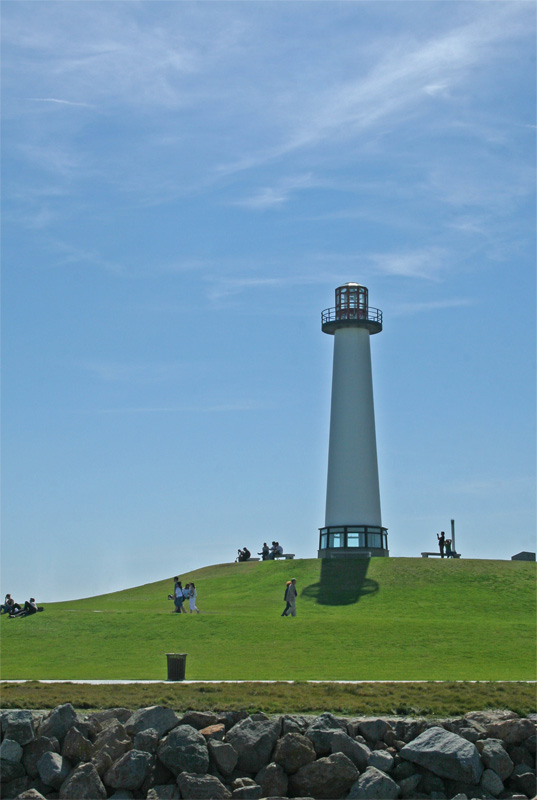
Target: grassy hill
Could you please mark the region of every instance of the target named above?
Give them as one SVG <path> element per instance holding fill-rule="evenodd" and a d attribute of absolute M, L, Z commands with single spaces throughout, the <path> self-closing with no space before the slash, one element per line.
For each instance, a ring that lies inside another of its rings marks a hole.
<path fill-rule="evenodd" d="M 193 680 L 518 680 L 536 679 L 535 634 L 536 564 L 521 562 L 379 558 L 368 561 L 356 560 L 274 562 L 213 565 L 181 577 L 196 582 L 200 615 L 171 614 L 173 603 L 166 598 L 172 590 L 172 579 L 87 599 L 47 605 L 44 613 L 23 620 L 1 618 L 2 679 L 166 679 L 166 652 L 188 652 L 187 678 Z M 285 580 L 297 578 L 297 618 L 281 618 Z"/>

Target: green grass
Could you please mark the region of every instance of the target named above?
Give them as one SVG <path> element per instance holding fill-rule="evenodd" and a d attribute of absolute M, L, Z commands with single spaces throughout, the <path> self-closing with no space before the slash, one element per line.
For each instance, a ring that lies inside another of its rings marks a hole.
<path fill-rule="evenodd" d="M 172 603 L 165 598 L 172 589 L 171 579 L 103 596 L 46 606 L 45 613 L 21 620 L 1 619 L 3 679 L 166 679 L 166 652 L 187 652 L 187 678 L 193 680 L 367 680 L 522 681 L 536 678 L 535 635 L 535 563 L 475 560 L 375 559 L 367 562 L 359 560 L 313 560 L 213 565 L 182 577 L 196 581 L 201 616 L 171 614 Z M 297 577 L 298 617 L 280 618 L 285 579 Z"/>
<path fill-rule="evenodd" d="M 48 684 L 30 682 L 22 684 L 1 684 L 3 708 L 51 708 L 69 701 L 78 709 L 96 709 L 120 707 L 136 708 L 154 705 L 164 705 L 181 712 L 192 710 L 218 711 L 244 709 L 250 713 L 261 711 L 271 714 L 286 713 L 320 713 L 327 710 L 346 715 L 390 715 L 461 716 L 470 711 L 507 707 L 523 716 L 536 711 L 535 685 L 525 683 L 488 683 L 362 684 L 356 685 L 327 683 L 309 684 L 303 682 L 264 684 L 255 683 L 227 684 L 152 684 L 106 685 Z"/>

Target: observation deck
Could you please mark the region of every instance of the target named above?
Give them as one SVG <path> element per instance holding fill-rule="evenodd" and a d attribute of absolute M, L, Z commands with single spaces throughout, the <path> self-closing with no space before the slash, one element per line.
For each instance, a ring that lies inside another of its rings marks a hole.
<path fill-rule="evenodd" d="M 372 335 L 382 331 L 382 311 L 378 309 L 370 307 L 365 308 L 357 307 L 341 307 L 338 306 L 326 309 L 321 312 L 322 332 L 333 335 L 338 328 L 347 327 L 366 327 Z"/>

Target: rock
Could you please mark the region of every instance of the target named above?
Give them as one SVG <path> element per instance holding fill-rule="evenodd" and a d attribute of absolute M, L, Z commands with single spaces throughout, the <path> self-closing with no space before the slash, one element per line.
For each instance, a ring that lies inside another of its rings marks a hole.
<path fill-rule="evenodd" d="M 535 759 L 528 749 L 523 745 L 512 745 L 508 747 L 508 753 L 514 764 L 525 764 L 531 768 L 535 768 Z"/>
<path fill-rule="evenodd" d="M 94 750 L 94 746 L 92 742 L 82 734 L 76 726 L 72 726 L 68 731 L 64 739 L 61 753 L 63 757 L 68 759 L 74 765 L 82 762 L 86 762 L 90 761 Z"/>
<path fill-rule="evenodd" d="M 493 722 L 486 727 L 487 737 L 500 739 L 509 745 L 517 745 L 521 744 L 528 738 L 536 734 L 535 725 L 531 720 L 526 718 L 518 719 L 509 719 Z"/>
<path fill-rule="evenodd" d="M 132 791 L 136 790 L 141 786 L 148 774 L 152 761 L 151 755 L 149 753 L 136 750 L 133 749 L 126 753 L 117 761 L 112 766 L 106 773 L 104 780 L 105 785 L 109 786 L 115 789 L 126 789 Z"/>
<path fill-rule="evenodd" d="M 529 752 L 535 755 L 537 747 L 537 735 L 534 734 L 526 739 L 525 744 L 526 748 L 530 751 Z"/>
<path fill-rule="evenodd" d="M 422 777 L 418 774 L 414 774 L 399 781 L 400 795 L 404 798 L 413 798 L 415 794 L 415 791 Z"/>
<path fill-rule="evenodd" d="M 251 778 L 243 776 L 236 778 L 232 781 L 231 788 L 233 791 L 239 788 L 257 786 L 256 782 Z"/>
<path fill-rule="evenodd" d="M 134 800 L 134 796 L 132 792 L 124 789 L 120 789 L 115 791 L 111 796 L 110 794 L 109 800 Z"/>
<path fill-rule="evenodd" d="M 400 788 L 393 780 L 375 767 L 368 767 L 365 771 L 352 786 L 348 795 L 348 800 L 391 800 L 399 796 Z"/>
<path fill-rule="evenodd" d="M 0 758 L 14 762 L 20 762 L 23 755 L 23 749 L 17 741 L 9 739 L 6 734 L 6 736 L 0 746 Z"/>
<path fill-rule="evenodd" d="M 231 744 L 215 740 L 208 740 L 208 749 L 210 760 L 222 775 L 227 776 L 231 775 L 237 764 L 238 760 L 238 754 Z"/>
<path fill-rule="evenodd" d="M 385 750 L 375 750 L 371 752 L 369 757 L 368 766 L 376 767 L 379 770 L 387 773 L 391 770 L 394 764 L 394 759 L 392 755 Z"/>
<path fill-rule="evenodd" d="M 28 776 L 23 776 L 7 783 L 1 785 L 1 795 L 4 800 L 11 800 L 11 798 L 15 798 L 21 793 L 31 788 L 31 778 Z"/>
<path fill-rule="evenodd" d="M 190 726 L 182 725 L 173 729 L 161 743 L 158 749 L 158 757 L 167 768 L 176 776 L 183 771 L 189 773 L 202 774 L 206 773 L 209 765 L 209 754 L 205 739 L 198 731 Z"/>
<path fill-rule="evenodd" d="M 260 785 L 261 791 L 261 797 L 265 798 L 279 796 L 286 796 L 288 789 L 288 777 L 284 769 L 278 763 L 271 762 L 260 770 L 255 777 L 256 784 Z"/>
<path fill-rule="evenodd" d="M 143 731 L 139 731 L 134 738 L 133 749 L 150 753 L 155 754 L 157 750 L 159 742 L 159 735 L 155 729 L 150 728 Z"/>
<path fill-rule="evenodd" d="M 37 765 L 40 759 L 45 752 L 55 752 L 59 753 L 59 744 L 58 739 L 41 736 L 39 736 L 24 747 L 22 761 L 23 766 L 30 777 L 35 778 L 38 774 L 38 770 Z"/>
<path fill-rule="evenodd" d="M 16 796 L 16 800 L 46 800 L 45 796 L 38 791 L 37 789 L 33 788 L 29 788 L 24 791 Z"/>
<path fill-rule="evenodd" d="M 179 786 L 175 785 L 157 785 L 148 790 L 146 796 L 146 800 L 179 800 L 180 796 Z"/>
<path fill-rule="evenodd" d="M 218 723 L 218 717 L 211 713 L 205 712 L 191 711 L 178 720 L 180 725 L 189 725 L 198 730 L 214 725 Z"/>
<path fill-rule="evenodd" d="M 203 735 L 206 740 L 210 740 L 210 739 L 222 741 L 225 737 L 226 729 L 224 723 L 216 723 L 218 724 L 211 725 L 201 729 L 199 732 Z"/>
<path fill-rule="evenodd" d="M 453 733 L 447 731 L 440 727 L 436 726 L 425 731 L 414 740 L 403 747 L 399 754 L 403 758 L 425 767 L 439 776 L 474 784 L 478 783 L 483 770 L 483 766 L 477 750 L 474 744 Z"/>
<path fill-rule="evenodd" d="M 485 769 L 481 777 L 480 786 L 484 791 L 496 797 L 503 791 L 504 787 L 503 783 L 498 774 L 491 769 Z"/>
<path fill-rule="evenodd" d="M 260 786 L 255 784 L 252 786 L 247 786 L 238 788 L 232 791 L 232 798 L 237 798 L 237 800 L 259 800 L 262 796 L 262 791 Z"/>
<path fill-rule="evenodd" d="M 119 708 L 107 709 L 93 713 L 89 718 L 90 721 L 95 720 L 101 725 L 106 721 L 111 719 L 119 722 L 123 724 L 131 718 L 133 714 L 132 710 L 122 707 L 117 707 Z"/>
<path fill-rule="evenodd" d="M 186 772 L 181 772 L 177 779 L 177 783 L 181 792 L 181 796 L 190 800 L 226 800 L 231 797 L 231 792 L 215 776 L 207 775 L 194 774 Z"/>
<path fill-rule="evenodd" d="M 316 754 L 315 749 L 310 739 L 300 733 L 290 732 L 277 741 L 273 756 L 273 761 L 282 767 L 286 773 L 290 775 L 296 772 L 302 767 L 316 759 Z"/>
<path fill-rule="evenodd" d="M 340 752 L 345 754 L 357 767 L 361 771 L 365 770 L 368 764 L 371 753 L 369 747 L 354 740 L 347 734 L 342 731 L 337 731 L 333 733 L 331 740 L 331 753 Z"/>
<path fill-rule="evenodd" d="M 180 724 L 179 718 L 172 709 L 159 706 L 153 706 L 137 710 L 126 722 L 125 727 L 127 733 L 133 736 L 139 732 L 151 728 L 156 730 L 159 737 L 163 736 Z"/>
<path fill-rule="evenodd" d="M 306 735 L 313 743 L 317 756 L 322 756 L 331 753 L 331 740 L 334 732 L 347 731 L 347 725 L 331 714 L 326 712 L 313 720 L 306 730 Z"/>
<path fill-rule="evenodd" d="M 225 724 L 227 731 L 240 721 L 248 717 L 247 711 L 228 711 L 221 713 L 217 721 Z"/>
<path fill-rule="evenodd" d="M 384 719 L 369 719 L 365 720 L 357 720 L 357 733 L 361 734 L 365 739 L 372 742 L 376 742 L 383 739 L 390 726 Z"/>
<path fill-rule="evenodd" d="M 537 786 L 535 772 L 525 765 L 521 764 L 515 766 L 510 779 L 518 791 L 519 791 L 531 798 L 535 797 L 537 790 Z"/>
<path fill-rule="evenodd" d="M 234 725 L 228 732 L 226 738 L 227 742 L 231 744 L 238 753 L 238 768 L 247 772 L 255 774 L 261 770 L 269 761 L 280 731 L 280 722 L 268 720 L 254 720 L 247 718 Z"/>
<path fill-rule="evenodd" d="M 105 788 L 94 765 L 90 763 L 81 763 L 73 770 L 62 785 L 60 789 L 59 797 L 63 800 L 105 800 L 107 793 Z"/>
<path fill-rule="evenodd" d="M 35 738 L 34 723 L 32 712 L 24 710 L 9 711 L 7 717 L 7 723 L 5 737 L 11 740 L 18 742 L 21 746 L 25 746 Z"/>
<path fill-rule="evenodd" d="M 401 740 L 407 743 L 416 738 L 425 731 L 434 725 L 434 724 L 425 719 L 405 718 L 399 718 L 397 719 L 391 720 L 392 727 L 396 735 L 397 740 Z"/>
<path fill-rule="evenodd" d="M 55 789 L 59 789 L 68 776 L 71 771 L 71 765 L 69 761 L 57 753 L 53 752 L 45 752 L 37 764 L 38 768 L 39 776 L 45 784 Z"/>
<path fill-rule="evenodd" d="M 53 737 L 57 738 L 61 745 L 68 731 L 77 721 L 77 715 L 71 703 L 67 703 L 57 707 L 47 716 L 42 721 L 38 730 L 39 736 Z"/>
<path fill-rule="evenodd" d="M 98 735 L 94 743 L 94 751 L 92 759 L 101 775 L 103 774 L 98 765 L 106 761 L 102 756 L 106 754 L 110 757 L 112 763 L 118 759 L 128 750 L 132 749 L 132 742 L 126 730 L 122 724 L 114 721 L 111 725 L 103 729 Z"/>
<path fill-rule="evenodd" d="M 291 732 L 304 734 L 311 721 L 305 717 L 297 715 L 284 715 L 282 718 L 282 736 L 285 736 L 286 734 Z"/>
<path fill-rule="evenodd" d="M 398 782 L 407 778 L 415 774 L 419 774 L 421 778 L 421 772 L 419 772 L 419 768 L 410 762 L 406 761 L 400 761 L 394 768 L 392 772 L 392 777 Z"/>
<path fill-rule="evenodd" d="M 514 763 L 506 751 L 501 739 L 489 739 L 482 742 L 481 753 L 481 757 L 486 768 L 493 770 L 498 775 L 503 782 L 511 775 L 514 768 Z"/>
<path fill-rule="evenodd" d="M 100 750 L 93 756 L 91 762 L 95 767 L 101 779 L 111 767 L 114 761 L 109 753 L 105 750 Z"/>
<path fill-rule="evenodd" d="M 341 753 L 335 753 L 317 760 L 300 768 L 295 774 L 290 776 L 289 783 L 290 792 L 292 796 L 307 796 L 321 800 L 329 800 L 339 798 L 347 793 L 359 775 L 357 768 L 348 757 Z"/>
<path fill-rule="evenodd" d="M 0 784 L 4 785 L 4 784 L 25 776 L 25 770 L 23 765 L 19 762 L 9 761 L 0 757 Z"/>
<path fill-rule="evenodd" d="M 168 784 L 171 782 L 175 782 L 175 778 L 168 768 L 164 765 L 156 755 L 151 755 L 151 763 L 149 772 L 138 794 L 144 795 L 152 788 L 156 786 Z"/>

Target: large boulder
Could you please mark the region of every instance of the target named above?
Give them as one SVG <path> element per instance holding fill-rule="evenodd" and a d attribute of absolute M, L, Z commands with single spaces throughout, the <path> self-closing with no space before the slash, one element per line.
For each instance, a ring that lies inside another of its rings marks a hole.
<path fill-rule="evenodd" d="M 7 760 L 7 761 L 20 762 L 23 755 L 23 749 L 17 741 L 5 737 L 0 747 L 0 758 Z"/>
<path fill-rule="evenodd" d="M 503 782 L 512 774 L 514 767 L 514 763 L 505 749 L 502 741 L 498 739 L 488 739 L 481 742 L 481 753 L 481 757 L 486 768 L 493 770 L 499 777 Z"/>
<path fill-rule="evenodd" d="M 342 731 L 335 731 L 331 739 L 331 749 L 332 753 L 341 752 L 345 754 L 357 767 L 361 771 L 365 770 L 369 762 L 371 751 L 367 746 L 355 740 L 350 736 Z"/>
<path fill-rule="evenodd" d="M 182 797 L 191 800 L 226 800 L 231 797 L 231 792 L 215 776 L 207 775 L 194 774 L 186 772 L 182 772 L 177 779 L 177 783 L 180 789 Z"/>
<path fill-rule="evenodd" d="M 267 798 L 270 797 L 283 797 L 287 796 L 288 786 L 288 777 L 285 770 L 278 763 L 271 762 L 260 770 L 255 777 L 255 781 L 261 788 L 261 797 Z"/>
<path fill-rule="evenodd" d="M 4 785 L 12 781 L 25 776 L 25 770 L 23 766 L 20 762 L 12 761 L 0 758 L 0 784 Z"/>
<path fill-rule="evenodd" d="M 180 724 L 180 720 L 173 710 L 169 708 L 158 706 L 153 706 L 137 710 L 128 720 L 125 724 L 126 732 L 133 736 L 140 732 L 149 728 L 156 730 L 160 738 L 165 735 Z"/>
<path fill-rule="evenodd" d="M 487 726 L 487 737 L 500 739 L 508 745 L 517 745 L 521 744 L 528 738 L 535 734 L 535 723 L 527 718 L 518 719 L 518 717 L 506 720 L 494 721 Z"/>
<path fill-rule="evenodd" d="M 368 718 L 366 719 L 362 719 L 352 720 L 349 724 L 349 733 L 354 736 L 360 735 L 370 742 L 376 742 L 381 741 L 390 727 L 386 720 L 378 718 Z"/>
<path fill-rule="evenodd" d="M 413 762 L 428 769 L 436 775 L 454 780 L 477 785 L 483 771 L 483 766 L 477 749 L 474 744 L 459 736 L 440 727 L 436 726 L 425 731 L 412 741 L 404 746 L 399 753 L 400 757 Z"/>
<path fill-rule="evenodd" d="M 62 785 L 59 794 L 60 800 L 105 800 L 107 793 L 94 765 L 90 763 L 82 763 L 73 770 Z"/>
<path fill-rule="evenodd" d="M 398 797 L 400 792 L 400 788 L 397 783 L 381 771 L 374 767 L 368 767 L 365 771 L 352 786 L 348 795 L 348 800 L 392 800 Z"/>
<path fill-rule="evenodd" d="M 182 725 L 173 729 L 158 747 L 158 757 L 167 768 L 176 776 L 183 771 L 196 774 L 206 774 L 209 764 L 209 754 L 205 738 L 193 727 L 186 725 Z"/>
<path fill-rule="evenodd" d="M 190 711 L 180 719 L 178 724 L 191 726 L 198 730 L 217 724 L 219 720 L 217 716 L 209 712 Z"/>
<path fill-rule="evenodd" d="M 57 753 L 51 752 L 45 752 L 38 763 L 38 768 L 39 776 L 43 783 L 55 789 L 59 789 L 68 776 L 71 771 L 71 765 L 69 761 Z"/>
<path fill-rule="evenodd" d="M 18 742 L 21 746 L 25 746 L 35 738 L 34 724 L 34 720 L 32 712 L 27 710 L 8 711 L 5 736 L 11 740 Z"/>
<path fill-rule="evenodd" d="M 313 720 L 306 730 L 306 735 L 313 743 L 317 756 L 322 756 L 331 753 L 331 743 L 332 737 L 335 732 L 347 732 L 347 727 L 346 723 L 327 712 L 326 712 Z"/>
<path fill-rule="evenodd" d="M 393 768 L 394 762 L 393 756 L 387 750 L 374 750 L 370 752 L 368 766 L 374 767 L 383 772 L 388 773 Z"/>
<path fill-rule="evenodd" d="M 316 759 L 316 754 L 315 749 L 310 739 L 300 733 L 290 732 L 277 741 L 273 756 L 273 761 L 281 766 L 287 774 L 294 774 L 302 767 Z"/>
<path fill-rule="evenodd" d="M 22 792 L 17 795 L 17 800 L 46 800 L 45 796 L 38 791 L 37 789 L 33 788 L 29 788 Z"/>
<path fill-rule="evenodd" d="M 72 726 L 68 731 L 64 739 L 61 752 L 62 756 L 67 758 L 74 766 L 81 762 L 86 762 L 90 761 L 94 750 L 94 746 L 92 742 L 82 734 L 78 727 Z"/>
<path fill-rule="evenodd" d="M 160 738 L 156 730 L 150 728 L 139 732 L 134 736 L 133 749 L 155 754 L 158 748 Z"/>
<path fill-rule="evenodd" d="M 28 775 L 33 778 L 37 777 L 38 773 L 37 765 L 40 759 L 45 752 L 60 752 L 58 739 L 40 736 L 26 745 L 23 752 L 22 763 Z"/>
<path fill-rule="evenodd" d="M 211 762 L 223 776 L 231 775 L 237 764 L 238 760 L 238 754 L 230 743 L 209 739 L 208 744 L 208 749 Z"/>
<path fill-rule="evenodd" d="M 137 790 L 143 783 L 149 772 L 152 761 L 151 753 L 135 750 L 131 750 L 126 753 L 107 771 L 104 781 L 105 785 L 117 789 L 125 789 L 131 791 Z"/>
<path fill-rule="evenodd" d="M 39 736 L 56 737 L 61 744 L 68 731 L 77 721 L 77 715 L 71 703 L 67 703 L 57 707 L 47 716 L 42 721 L 38 730 Z"/>
<path fill-rule="evenodd" d="M 92 758 L 101 776 L 103 774 L 99 768 L 99 764 L 107 761 L 102 756 L 107 755 L 112 763 L 120 758 L 124 753 L 132 748 L 132 741 L 123 725 L 115 720 L 112 724 L 102 730 L 98 735 L 94 743 L 94 753 Z"/>
<path fill-rule="evenodd" d="M 256 774 L 270 761 L 271 755 L 278 739 L 281 725 L 279 720 L 271 720 L 246 718 L 235 725 L 228 731 L 226 739 L 234 748 L 238 754 L 238 768 L 246 772 Z"/>
<path fill-rule="evenodd" d="M 348 757 L 341 753 L 335 753 L 317 760 L 300 768 L 294 775 L 290 776 L 289 783 L 290 793 L 295 797 L 309 797 L 321 800 L 335 800 L 346 794 L 359 776 L 357 768 Z"/>
<path fill-rule="evenodd" d="M 505 789 L 502 781 L 496 772 L 490 769 L 485 769 L 481 777 L 480 786 L 484 791 L 496 797 Z"/>

